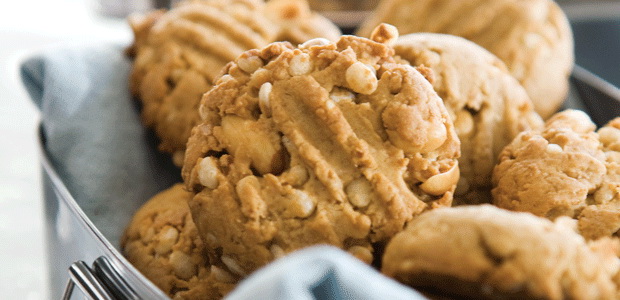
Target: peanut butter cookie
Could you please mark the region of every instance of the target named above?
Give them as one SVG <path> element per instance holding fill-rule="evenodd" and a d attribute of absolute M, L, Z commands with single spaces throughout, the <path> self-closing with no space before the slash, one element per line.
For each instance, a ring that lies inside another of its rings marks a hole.
<path fill-rule="evenodd" d="M 235 287 L 235 277 L 224 270 L 210 264 L 203 245 L 191 216 L 187 203 L 192 194 L 185 191 L 182 184 L 178 184 L 155 196 L 143 205 L 136 213 L 127 228 L 121 242 L 124 255 L 136 268 L 173 299 L 220 299 Z"/>
<path fill-rule="evenodd" d="M 495 168 L 493 176 L 494 189 L 492 191 L 495 205 L 511 210 L 524 211 L 552 219 L 562 215 L 578 219 L 580 232 L 587 238 L 594 239 L 615 234 L 620 228 L 620 118 L 615 119 L 596 133 L 595 126 L 584 112 L 569 110 L 557 114 L 548 120 L 543 131 L 527 131 L 520 134 L 502 152 L 499 163 Z"/>
<path fill-rule="evenodd" d="M 343 36 L 335 43 L 326 43 L 324 39 L 309 40 L 296 49 L 288 43 L 274 43 L 260 50 L 250 50 L 228 65 L 226 72 L 203 98 L 200 110 L 202 122 L 192 130 L 182 173 L 188 189 L 195 194 L 189 203 L 203 240 L 235 274 L 243 276 L 283 254 L 314 244 L 330 244 L 347 250 L 366 262 L 373 261 L 373 242 L 382 243 L 404 228 L 404 224 L 426 209 L 451 205 L 453 192 L 459 177 L 458 160 L 460 144 L 447 111 L 431 85 L 419 71 L 409 65 L 395 61 L 393 49 L 388 45 L 396 39 L 398 34 L 393 27 L 382 24 L 370 40 L 352 36 Z"/>
<path fill-rule="evenodd" d="M 475 0 L 464 1 L 460 0 L 382 0 L 374 13 L 361 27 L 357 33 L 361 36 L 369 36 L 374 27 L 381 22 L 388 22 L 397 27 L 402 34 L 421 32 L 443 33 L 460 36 L 472 41 L 487 49 L 501 59 L 507 66 L 511 73 L 523 86 L 532 100 L 536 110 L 544 119 L 555 113 L 566 97 L 568 90 L 568 78 L 574 62 L 572 31 L 565 15 L 559 6 L 553 0 L 493 0 L 489 1 Z"/>
<path fill-rule="evenodd" d="M 214 0 L 210 1 L 184 1 L 168 12 L 157 11 L 146 16 L 134 16 L 129 20 L 135 35 L 135 41 L 130 51 L 135 57 L 130 78 L 130 86 L 133 95 L 142 101 L 142 118 L 145 125 L 154 129 L 161 142 L 159 147 L 163 151 L 176 154 L 176 163 L 181 165 L 183 152 L 192 127 L 199 122 L 197 110 L 202 95 L 211 88 L 215 79 L 225 65 L 246 50 L 262 47 L 273 41 L 280 29 L 263 14 L 264 5 L 263 1 L 239 0 Z"/>
<path fill-rule="evenodd" d="M 280 31 L 276 39 L 278 41 L 290 41 L 294 46 L 314 38 L 325 38 L 331 41 L 335 41 L 341 35 L 341 31 L 333 22 L 319 14 L 311 10 L 307 0 L 269 0 L 265 8 L 266 16 L 279 26 Z"/>
<path fill-rule="evenodd" d="M 503 63 L 491 53 L 470 41 L 456 36 L 428 33 L 418 33 L 403 36 L 398 39 L 394 47 L 396 54 L 407 60 L 414 66 L 425 66 L 433 71 L 432 83 L 435 90 L 443 100 L 454 123 L 457 134 L 461 142 L 461 157 L 459 161 L 461 176 L 455 197 L 459 203 L 489 203 L 491 199 L 490 191 L 492 186 L 491 180 L 492 172 L 500 152 L 521 131 L 542 128 L 543 121 L 534 110 L 527 93 L 510 74 Z"/>
<path fill-rule="evenodd" d="M 418 289 L 430 289 L 441 294 L 474 299 L 618 299 L 620 262 L 616 255 L 618 240 L 605 239 L 589 244 L 565 222 L 554 222 L 526 213 L 511 212 L 489 205 L 437 209 L 423 214 L 411 221 L 405 230 L 394 237 L 387 246 L 383 259 L 382 272 L 387 275 Z"/>

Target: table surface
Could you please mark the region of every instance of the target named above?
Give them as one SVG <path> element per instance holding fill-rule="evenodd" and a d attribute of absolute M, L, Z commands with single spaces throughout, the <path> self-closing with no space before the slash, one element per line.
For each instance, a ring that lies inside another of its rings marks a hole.
<path fill-rule="evenodd" d="M 48 299 L 47 261 L 46 256 L 41 179 L 41 168 L 39 164 L 36 130 L 39 118 L 38 110 L 32 103 L 20 80 L 18 67 L 20 62 L 31 54 L 62 43 L 86 43 L 112 41 L 130 41 L 132 35 L 124 19 L 104 18 L 93 11 L 93 3 L 86 0 L 23 0 L 19 1 L 6 1 L 0 11 L 0 135 L 3 141 L 0 150 L 0 229 L 0 291 L 2 299 Z"/>

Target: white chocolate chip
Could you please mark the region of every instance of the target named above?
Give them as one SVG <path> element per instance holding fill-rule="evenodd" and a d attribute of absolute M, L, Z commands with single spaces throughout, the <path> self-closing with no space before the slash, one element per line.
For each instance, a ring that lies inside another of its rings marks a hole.
<path fill-rule="evenodd" d="M 374 69 L 363 63 L 358 61 L 352 64 L 347 70 L 345 75 L 346 81 L 350 88 L 355 92 L 362 94 L 371 94 L 377 89 L 378 81 L 374 73 Z"/>
<path fill-rule="evenodd" d="M 233 259 L 227 256 L 222 256 L 221 258 L 222 262 L 226 265 L 229 270 L 230 271 L 236 274 L 241 276 L 245 276 L 247 274 L 246 273 L 242 267 Z"/>
<path fill-rule="evenodd" d="M 350 203 L 356 207 L 360 208 L 368 206 L 371 201 L 373 191 L 369 181 L 364 178 L 359 178 L 354 180 L 346 186 L 345 191 Z"/>
<path fill-rule="evenodd" d="M 309 216 L 314 212 L 316 205 L 315 201 L 309 195 L 304 192 L 300 190 L 294 190 L 291 196 L 292 204 L 290 209 L 294 216 L 302 218 L 305 218 Z"/>
<path fill-rule="evenodd" d="M 259 90 L 259 107 L 263 114 L 264 114 L 269 117 L 271 115 L 270 100 L 270 96 L 272 89 L 272 84 L 268 82 L 265 82 L 267 83 L 262 84 Z"/>
<path fill-rule="evenodd" d="M 547 150 L 547 152 L 554 153 L 561 153 L 563 151 L 562 147 L 556 144 L 548 144 L 546 148 Z"/>
<path fill-rule="evenodd" d="M 449 191 L 456 185 L 459 179 L 459 168 L 456 162 L 449 170 L 443 173 L 438 174 L 431 177 L 419 186 L 423 191 L 431 195 L 440 196 Z"/>
<path fill-rule="evenodd" d="M 205 157 L 200 161 L 198 175 L 200 183 L 204 186 L 210 189 L 215 189 L 218 185 L 217 176 L 219 172 L 215 158 L 211 157 Z"/>
<path fill-rule="evenodd" d="M 249 74 L 253 73 L 260 68 L 263 67 L 264 63 L 258 56 L 249 56 L 249 57 L 242 55 L 237 61 L 237 65 L 238 65 L 240 69 Z"/>
<path fill-rule="evenodd" d="M 327 45 L 331 43 L 332 42 L 327 39 L 323 38 L 316 38 L 308 40 L 307 41 L 299 45 L 300 50 L 301 49 L 306 49 L 315 46 L 323 46 Z"/>
<path fill-rule="evenodd" d="M 341 101 L 349 101 L 354 102 L 355 100 L 355 95 L 350 91 L 346 89 L 336 88 L 334 88 L 330 93 L 330 99 L 335 102 L 337 103 Z"/>
<path fill-rule="evenodd" d="M 196 268 L 193 264 L 190 256 L 183 252 L 179 251 L 175 251 L 170 255 L 169 259 L 175 273 L 178 277 L 185 280 L 189 279 L 196 274 Z"/>
<path fill-rule="evenodd" d="M 354 256 L 359 259 L 368 264 L 372 263 L 373 257 L 371 250 L 366 247 L 360 246 L 351 246 L 347 251 Z"/>
<path fill-rule="evenodd" d="M 233 275 L 226 271 L 216 266 L 211 266 L 211 273 L 214 274 L 215 279 L 220 282 L 225 283 L 233 283 L 236 281 Z"/>
<path fill-rule="evenodd" d="M 275 259 L 277 259 L 283 257 L 285 254 L 284 250 L 279 246 L 275 244 L 274 244 L 270 246 L 270 251 Z"/>
<path fill-rule="evenodd" d="M 155 252 L 160 255 L 168 253 L 171 251 L 173 246 L 177 241 L 179 233 L 174 227 L 166 226 L 158 235 L 158 242 L 154 248 Z"/>
<path fill-rule="evenodd" d="M 333 110 L 336 106 L 334 102 L 335 101 L 327 100 L 326 101 L 326 108 L 329 110 Z"/>
<path fill-rule="evenodd" d="M 310 56 L 306 53 L 302 53 L 296 55 L 291 59 L 289 67 L 289 72 L 291 76 L 298 76 L 307 74 L 311 72 L 313 67 L 310 60 Z"/>

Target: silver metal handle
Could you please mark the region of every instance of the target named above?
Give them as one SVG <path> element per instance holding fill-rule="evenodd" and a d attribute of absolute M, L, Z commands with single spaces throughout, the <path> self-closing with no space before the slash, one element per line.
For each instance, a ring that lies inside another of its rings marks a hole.
<path fill-rule="evenodd" d="M 119 274 L 115 267 L 111 264 L 105 256 L 101 256 L 94 261 L 92 268 L 88 267 L 83 261 L 78 261 L 72 264 L 69 268 L 69 273 L 70 277 L 62 297 L 63 300 L 69 300 L 73 293 L 75 286 L 79 287 L 83 294 L 87 296 L 92 300 L 137 300 L 141 299 L 137 295 L 126 283 Z"/>

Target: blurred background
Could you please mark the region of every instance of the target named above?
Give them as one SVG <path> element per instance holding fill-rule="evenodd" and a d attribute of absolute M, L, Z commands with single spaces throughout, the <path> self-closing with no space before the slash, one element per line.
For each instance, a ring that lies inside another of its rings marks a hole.
<path fill-rule="evenodd" d="M 144 11 L 159 7 L 166 7 L 171 4 L 169 0 L 99 0 L 57 0 L 53 1 L 35 0 L 4 1 L 0 14 L 0 135 L 2 139 L 0 150 L 0 277 L 0 299 L 48 299 L 47 262 L 45 244 L 45 232 L 36 129 L 39 118 L 38 111 L 31 102 L 20 81 L 18 67 L 23 59 L 39 51 L 62 44 L 73 43 L 130 43 L 132 38 L 130 30 L 125 21 L 126 14 L 135 11 Z M 575 35 L 577 64 L 604 78 L 616 86 L 620 86 L 620 1 L 611 1 L 559 0 L 571 21 Z M 313 7 L 345 27 L 353 27 L 377 1 L 367 0 L 323 1 L 312 0 Z"/>

